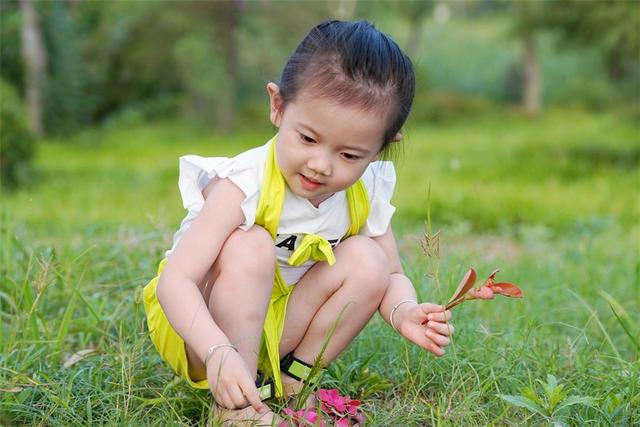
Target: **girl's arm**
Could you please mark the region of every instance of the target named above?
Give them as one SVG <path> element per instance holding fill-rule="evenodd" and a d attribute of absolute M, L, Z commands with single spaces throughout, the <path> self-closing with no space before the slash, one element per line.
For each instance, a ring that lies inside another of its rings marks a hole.
<path fill-rule="evenodd" d="M 454 327 L 446 322 L 452 317 L 450 311 L 445 311 L 443 306 L 427 303 L 418 303 L 414 286 L 404 273 L 400 260 L 394 236 L 390 226 L 385 234 L 373 238 L 383 249 L 390 263 L 390 282 L 379 308 L 379 312 L 386 322 L 395 327 L 401 335 L 420 346 L 439 356 L 444 354 L 444 347 L 449 344 L 449 337 L 453 332 Z M 390 314 L 396 308 L 393 314 L 393 325 L 390 321 Z M 399 305 L 402 301 L 411 301 Z"/>
<path fill-rule="evenodd" d="M 239 206 L 245 197 L 244 193 L 228 179 L 212 181 L 205 190 L 206 200 L 202 210 L 185 233 L 170 256 L 160 277 L 157 289 L 157 297 L 170 323 L 175 330 L 204 362 L 209 347 L 218 344 L 229 343 L 228 339 L 212 318 L 198 285 L 217 258 L 226 239 L 236 228 L 244 222 L 244 214 Z"/>

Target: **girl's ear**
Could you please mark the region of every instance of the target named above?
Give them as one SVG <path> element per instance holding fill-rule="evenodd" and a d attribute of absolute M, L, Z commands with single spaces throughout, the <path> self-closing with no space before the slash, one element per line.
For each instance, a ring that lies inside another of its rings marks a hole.
<path fill-rule="evenodd" d="M 395 134 L 391 141 L 391 143 L 396 143 L 401 141 L 403 137 L 401 133 L 399 132 Z M 373 161 L 379 161 L 382 154 L 382 151 L 378 152 Z"/>
<path fill-rule="evenodd" d="M 279 128 L 281 123 L 282 115 L 282 98 L 281 98 L 278 85 L 272 82 L 267 84 L 267 91 L 269 95 L 270 101 L 270 120 L 273 125 Z"/>

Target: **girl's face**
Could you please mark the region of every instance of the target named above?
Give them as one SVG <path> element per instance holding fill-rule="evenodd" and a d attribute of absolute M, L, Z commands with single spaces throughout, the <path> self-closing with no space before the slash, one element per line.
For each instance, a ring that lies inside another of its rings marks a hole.
<path fill-rule="evenodd" d="M 307 95 L 303 92 L 287 105 L 283 111 L 278 85 L 269 82 L 267 89 L 269 93 L 271 106 L 271 121 L 279 130 L 276 152 L 277 160 L 287 184 L 294 194 L 308 199 L 316 207 L 336 192 L 346 189 L 357 181 L 370 163 L 376 160 L 383 143 L 383 139 L 387 118 L 375 110 L 365 111 L 357 107 L 336 104 L 329 99 Z"/>

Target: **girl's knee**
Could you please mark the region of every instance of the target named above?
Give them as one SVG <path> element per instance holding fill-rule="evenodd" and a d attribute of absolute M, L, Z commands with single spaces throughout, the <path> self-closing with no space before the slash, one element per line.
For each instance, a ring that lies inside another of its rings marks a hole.
<path fill-rule="evenodd" d="M 226 240 L 222 248 L 218 258 L 218 268 L 224 270 L 227 266 L 231 265 L 235 268 L 240 268 L 246 272 L 259 272 L 272 273 L 274 269 L 276 256 L 274 245 L 270 233 L 260 226 L 255 225 L 247 231 L 236 229 Z"/>
<path fill-rule="evenodd" d="M 348 258 L 350 266 L 349 271 L 349 275 L 353 275 L 357 277 L 360 283 L 362 283 L 364 288 L 369 289 L 377 293 L 384 292 L 389 282 L 390 270 L 389 260 L 381 246 L 371 238 L 364 236 L 353 236 L 341 243 L 342 249 L 348 251 Z"/>

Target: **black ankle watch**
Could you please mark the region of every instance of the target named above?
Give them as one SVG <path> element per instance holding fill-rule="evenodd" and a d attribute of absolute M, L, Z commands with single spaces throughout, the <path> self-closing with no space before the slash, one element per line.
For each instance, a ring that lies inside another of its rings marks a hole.
<path fill-rule="evenodd" d="M 307 383 L 316 384 L 324 370 L 325 369 L 320 369 L 314 376 L 313 378 L 309 378 L 312 373 L 313 366 L 293 356 L 292 351 L 282 359 L 280 363 L 280 370 L 298 381 L 309 382 Z"/>

